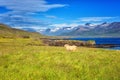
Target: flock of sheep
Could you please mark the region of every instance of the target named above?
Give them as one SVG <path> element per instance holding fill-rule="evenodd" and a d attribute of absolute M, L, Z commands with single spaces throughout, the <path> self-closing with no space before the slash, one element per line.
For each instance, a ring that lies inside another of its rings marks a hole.
<path fill-rule="evenodd" d="M 68 44 L 66 44 L 63 46 L 67 49 L 65 50 L 71 51 L 75 51 L 77 48 L 77 46 L 73 45 L 72 46 Z"/>

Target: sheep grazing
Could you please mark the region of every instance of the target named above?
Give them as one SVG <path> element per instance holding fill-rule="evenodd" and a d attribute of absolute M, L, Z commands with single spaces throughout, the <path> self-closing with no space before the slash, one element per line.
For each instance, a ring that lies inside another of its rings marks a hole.
<path fill-rule="evenodd" d="M 63 46 L 67 49 L 65 50 L 71 51 L 75 51 L 77 48 L 78 47 L 74 45 L 70 46 L 69 44 L 66 44 Z"/>

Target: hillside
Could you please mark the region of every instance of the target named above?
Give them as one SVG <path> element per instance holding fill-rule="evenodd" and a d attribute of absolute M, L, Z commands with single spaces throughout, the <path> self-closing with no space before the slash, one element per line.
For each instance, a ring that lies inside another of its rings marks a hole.
<path fill-rule="evenodd" d="M 23 30 L 12 28 L 4 24 L 0 24 L 0 37 L 3 38 L 34 38 L 45 37 L 39 33 L 35 32 L 28 32 Z"/>

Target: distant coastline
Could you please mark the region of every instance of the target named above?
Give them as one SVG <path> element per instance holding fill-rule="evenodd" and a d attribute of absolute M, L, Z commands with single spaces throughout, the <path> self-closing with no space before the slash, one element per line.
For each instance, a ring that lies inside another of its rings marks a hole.
<path fill-rule="evenodd" d="M 118 37 L 119 38 L 115 37 L 102 37 L 96 38 L 98 37 L 94 38 L 96 37 L 92 38 L 88 37 L 90 38 L 85 38 L 77 37 L 79 38 L 75 37 L 77 38 L 68 38 L 71 40 L 79 40 L 83 41 L 94 40 L 96 43 L 95 47 L 98 48 L 114 48 L 115 49 L 116 48 L 120 50 L 119 46 L 120 48 L 120 38 Z"/>

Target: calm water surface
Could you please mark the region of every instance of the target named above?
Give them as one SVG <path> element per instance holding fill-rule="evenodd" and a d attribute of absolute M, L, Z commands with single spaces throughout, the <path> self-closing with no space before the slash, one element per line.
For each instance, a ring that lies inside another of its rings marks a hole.
<path fill-rule="evenodd" d="M 118 45 L 117 47 L 107 48 L 107 49 L 120 50 L 120 38 L 70 38 L 70 40 L 80 40 L 84 41 L 93 40 L 95 41 L 97 45 L 103 44 L 107 44 Z"/>

